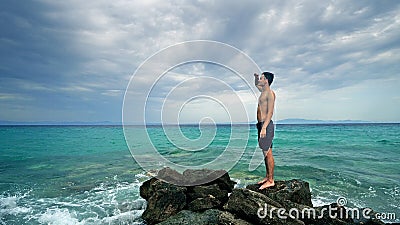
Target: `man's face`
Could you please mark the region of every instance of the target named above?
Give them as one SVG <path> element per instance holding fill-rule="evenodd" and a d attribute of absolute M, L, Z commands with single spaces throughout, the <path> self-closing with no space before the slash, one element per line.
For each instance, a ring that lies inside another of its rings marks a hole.
<path fill-rule="evenodd" d="M 265 77 L 264 75 L 261 75 L 259 80 L 259 84 L 260 82 L 264 87 L 264 85 L 268 85 L 268 81 Z"/>

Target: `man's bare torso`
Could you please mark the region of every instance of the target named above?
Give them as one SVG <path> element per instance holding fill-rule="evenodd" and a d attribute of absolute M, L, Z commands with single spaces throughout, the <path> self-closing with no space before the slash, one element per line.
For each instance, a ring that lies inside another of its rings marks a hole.
<path fill-rule="evenodd" d="M 266 91 L 263 91 L 260 95 L 258 100 L 257 117 L 258 122 L 263 122 L 265 121 L 267 117 L 268 107 L 268 101 L 273 101 L 275 96 L 275 93 L 270 89 Z"/>

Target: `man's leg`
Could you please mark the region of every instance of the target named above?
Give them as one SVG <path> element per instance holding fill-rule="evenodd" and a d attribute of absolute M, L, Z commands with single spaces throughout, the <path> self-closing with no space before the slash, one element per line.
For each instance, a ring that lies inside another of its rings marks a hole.
<path fill-rule="evenodd" d="M 260 141 L 260 132 L 263 124 L 262 122 L 258 122 L 257 124 L 258 134 L 258 139 L 256 140 Z M 267 169 L 267 174 L 265 178 L 263 178 L 260 182 L 259 180 L 258 184 L 262 184 L 266 182 L 268 179 L 268 171 Z M 267 162 L 265 156 L 266 158 L 266 151 L 263 151 L 265 165 L 267 168 Z"/>
<path fill-rule="evenodd" d="M 265 182 L 259 189 L 263 189 L 274 186 L 275 185 L 274 180 L 274 160 L 272 152 L 272 148 L 268 148 L 270 149 L 264 154 L 264 160 L 266 167 L 266 178 L 263 179 L 264 183 Z"/>
<path fill-rule="evenodd" d="M 266 168 L 266 175 L 262 180 L 257 183 L 259 184 L 263 184 L 269 180 L 269 175 L 268 164 L 268 160 L 267 156 L 269 151 L 270 153 L 269 149 L 268 151 L 262 151 L 263 153 L 265 166 Z"/>

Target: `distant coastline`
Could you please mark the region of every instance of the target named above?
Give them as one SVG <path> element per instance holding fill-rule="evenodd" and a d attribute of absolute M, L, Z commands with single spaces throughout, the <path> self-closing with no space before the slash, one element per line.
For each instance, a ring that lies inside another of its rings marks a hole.
<path fill-rule="evenodd" d="M 378 123 L 382 123 L 380 122 L 371 121 L 355 120 L 312 120 L 297 118 L 291 118 L 289 119 L 279 120 L 275 123 L 280 124 L 361 124 Z"/>
<path fill-rule="evenodd" d="M 77 121 L 64 122 L 52 121 L 37 121 L 33 122 L 25 121 L 0 121 L 0 126 L 56 126 L 121 126 L 124 124 L 122 122 L 102 121 L 93 122 Z M 290 118 L 276 121 L 275 124 L 284 125 L 296 125 L 331 124 L 396 124 L 400 123 L 395 121 L 384 121 L 386 122 L 378 121 L 349 120 L 312 120 L 297 118 Z M 249 122 L 245 122 L 231 123 L 227 122 L 217 123 L 216 125 L 241 125 L 254 124 L 258 121 L 251 121 Z M 175 126 L 179 124 L 159 123 L 156 122 L 152 123 L 147 123 L 146 126 L 155 126 L 166 125 Z M 196 123 L 183 123 L 179 125 L 189 125 L 187 126 L 199 125 Z M 135 123 L 125 124 L 124 125 L 135 126 L 143 124 Z M 206 124 L 202 123 L 202 125 L 213 125 L 215 124 Z"/>
<path fill-rule="evenodd" d="M 100 121 L 96 122 L 73 121 L 69 122 L 47 121 L 37 121 L 33 122 L 27 121 L 0 121 L 0 126 L 15 126 L 19 125 L 24 126 L 98 126 L 122 126 L 122 123 L 120 122 Z"/>

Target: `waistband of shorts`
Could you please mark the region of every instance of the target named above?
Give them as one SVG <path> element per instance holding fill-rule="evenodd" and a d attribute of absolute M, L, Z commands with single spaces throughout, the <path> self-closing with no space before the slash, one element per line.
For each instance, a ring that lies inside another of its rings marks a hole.
<path fill-rule="evenodd" d="M 264 124 L 265 121 L 261 121 L 263 122 L 257 122 L 257 124 Z M 273 123 L 273 120 L 270 120 L 270 123 Z"/>

